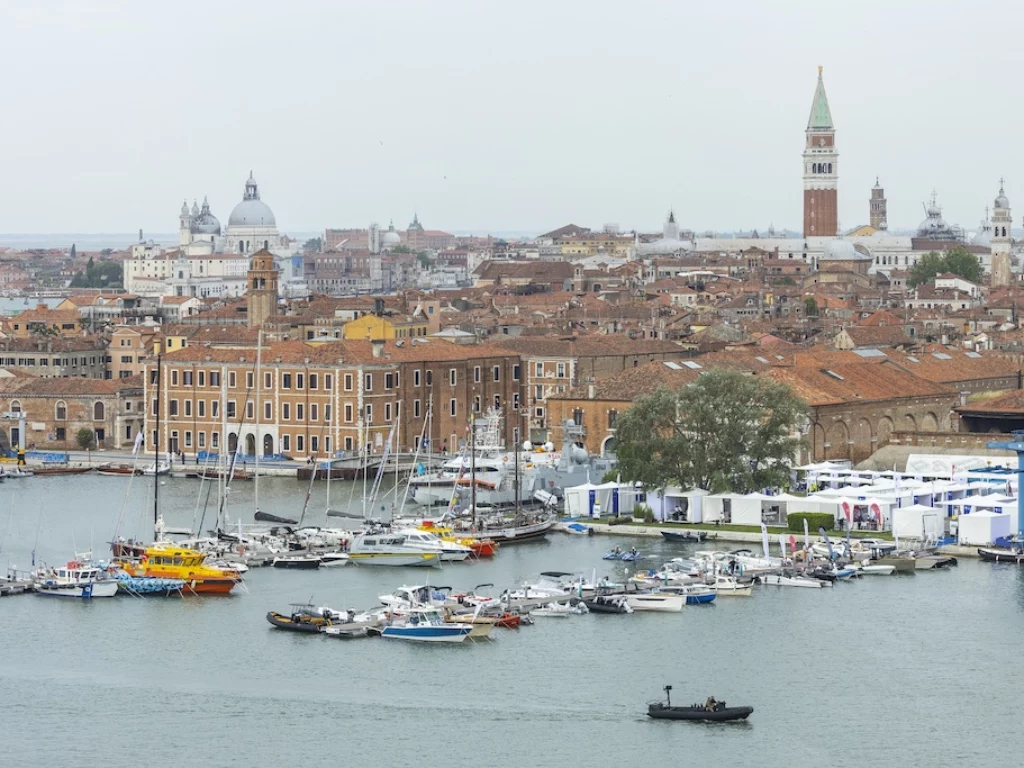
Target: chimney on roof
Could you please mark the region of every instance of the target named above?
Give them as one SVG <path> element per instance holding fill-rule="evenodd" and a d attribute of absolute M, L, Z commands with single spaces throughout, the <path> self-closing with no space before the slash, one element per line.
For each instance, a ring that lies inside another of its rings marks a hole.
<path fill-rule="evenodd" d="M 384 312 L 384 302 L 383 298 L 379 297 L 374 297 L 374 313 L 378 316 L 382 316 Z"/>
<path fill-rule="evenodd" d="M 385 341 L 380 339 L 371 340 L 371 349 L 373 358 L 382 358 L 384 351 Z"/>
<path fill-rule="evenodd" d="M 596 384 L 588 384 L 588 399 L 593 400 L 596 396 Z"/>

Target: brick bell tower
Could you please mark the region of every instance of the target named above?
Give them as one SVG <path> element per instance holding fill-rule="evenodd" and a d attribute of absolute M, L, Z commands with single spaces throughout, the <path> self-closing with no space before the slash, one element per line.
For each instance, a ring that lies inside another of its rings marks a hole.
<path fill-rule="evenodd" d="M 837 192 L 838 188 L 838 155 L 835 145 L 835 131 L 822 77 L 822 69 L 819 65 L 817 83 L 806 131 L 806 140 L 803 158 L 804 214 L 803 237 L 835 237 L 838 232 Z"/>
<path fill-rule="evenodd" d="M 266 250 L 260 250 L 253 255 L 247 275 L 248 311 L 248 327 L 258 328 L 268 319 L 276 314 L 278 294 L 278 281 L 279 273 L 276 267 L 273 254 Z"/>

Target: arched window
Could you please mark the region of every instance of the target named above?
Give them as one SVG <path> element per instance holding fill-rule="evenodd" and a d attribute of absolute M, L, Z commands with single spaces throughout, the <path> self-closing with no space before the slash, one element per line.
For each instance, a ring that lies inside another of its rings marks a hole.
<path fill-rule="evenodd" d="M 103 421 L 105 418 L 105 407 L 103 402 L 98 401 L 94 403 L 93 410 L 93 421 Z"/>
<path fill-rule="evenodd" d="M 20 401 L 16 400 L 13 400 L 10 405 L 10 411 L 13 413 L 22 413 L 22 407 Z"/>
<path fill-rule="evenodd" d="M 55 408 L 55 419 L 58 421 L 66 421 L 67 417 L 67 409 L 65 401 L 57 401 Z"/>
<path fill-rule="evenodd" d="M 264 240 L 263 247 L 264 250 L 268 250 L 269 248 L 269 242 L 268 240 Z"/>
<path fill-rule="evenodd" d="M 238 247 L 239 253 L 244 253 L 244 241 L 239 241 Z"/>
<path fill-rule="evenodd" d="M 830 174 L 832 173 L 832 165 L 833 164 L 829 163 L 827 172 Z"/>

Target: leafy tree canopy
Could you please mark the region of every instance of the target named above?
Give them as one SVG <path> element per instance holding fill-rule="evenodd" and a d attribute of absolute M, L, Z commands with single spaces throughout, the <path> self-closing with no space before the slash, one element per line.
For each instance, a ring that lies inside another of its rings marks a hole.
<path fill-rule="evenodd" d="M 116 261 L 102 261 L 96 264 L 91 257 L 85 270 L 77 272 L 70 283 L 72 288 L 104 288 L 121 287 L 123 276 L 122 265 Z"/>
<path fill-rule="evenodd" d="M 649 488 L 677 485 L 684 488 L 700 488 L 715 492 L 734 490 L 738 492 L 783 485 L 789 480 L 791 463 L 801 442 L 794 434 L 807 409 L 803 401 L 785 384 L 732 371 L 709 371 L 693 383 L 676 390 L 660 389 L 652 394 L 639 397 L 627 411 L 619 416 L 616 428 L 618 467 L 623 480 L 640 483 Z"/>
<path fill-rule="evenodd" d="M 908 283 L 912 288 L 935 279 L 937 275 L 945 273 L 952 273 L 972 282 L 981 282 L 983 272 L 980 261 L 962 246 L 957 246 L 941 254 L 932 251 L 926 254 L 911 268 Z"/>

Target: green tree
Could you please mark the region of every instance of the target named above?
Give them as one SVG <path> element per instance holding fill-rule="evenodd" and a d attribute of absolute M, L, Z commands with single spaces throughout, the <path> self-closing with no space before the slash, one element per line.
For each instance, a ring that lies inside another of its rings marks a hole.
<path fill-rule="evenodd" d="M 307 239 L 302 249 L 315 252 L 320 252 L 322 248 L 322 239 L 318 237 Z"/>
<path fill-rule="evenodd" d="M 806 410 L 804 402 L 785 384 L 732 371 L 708 371 L 693 383 L 676 390 L 660 389 L 652 394 L 639 397 L 627 411 L 619 416 L 616 428 L 618 467 L 624 481 L 639 482 L 647 488 L 659 488 L 670 484 L 688 488 L 701 488 L 716 492 L 726 490 L 744 491 L 782 485 L 789 480 L 791 462 L 801 441 L 793 436 Z"/>
<path fill-rule="evenodd" d="M 77 251 L 76 250 L 76 245 L 73 243 L 70 250 L 70 259 L 73 260 L 76 258 Z"/>
<path fill-rule="evenodd" d="M 816 300 L 813 296 L 808 296 L 804 298 L 805 312 L 806 316 L 811 317 L 817 317 L 819 313 L 818 306 Z"/>
<path fill-rule="evenodd" d="M 81 450 L 85 450 L 92 445 L 94 434 L 90 428 L 82 427 L 76 434 L 76 443 Z"/>
<path fill-rule="evenodd" d="M 945 253 L 943 260 L 944 271 L 958 275 L 971 282 L 980 283 L 983 274 L 983 270 L 979 259 L 962 246 L 958 245 Z"/>
<path fill-rule="evenodd" d="M 915 287 L 933 280 L 937 275 L 942 273 L 944 268 L 943 257 L 936 252 L 932 251 L 921 257 L 915 265 L 911 268 L 907 283 L 911 287 Z"/>

